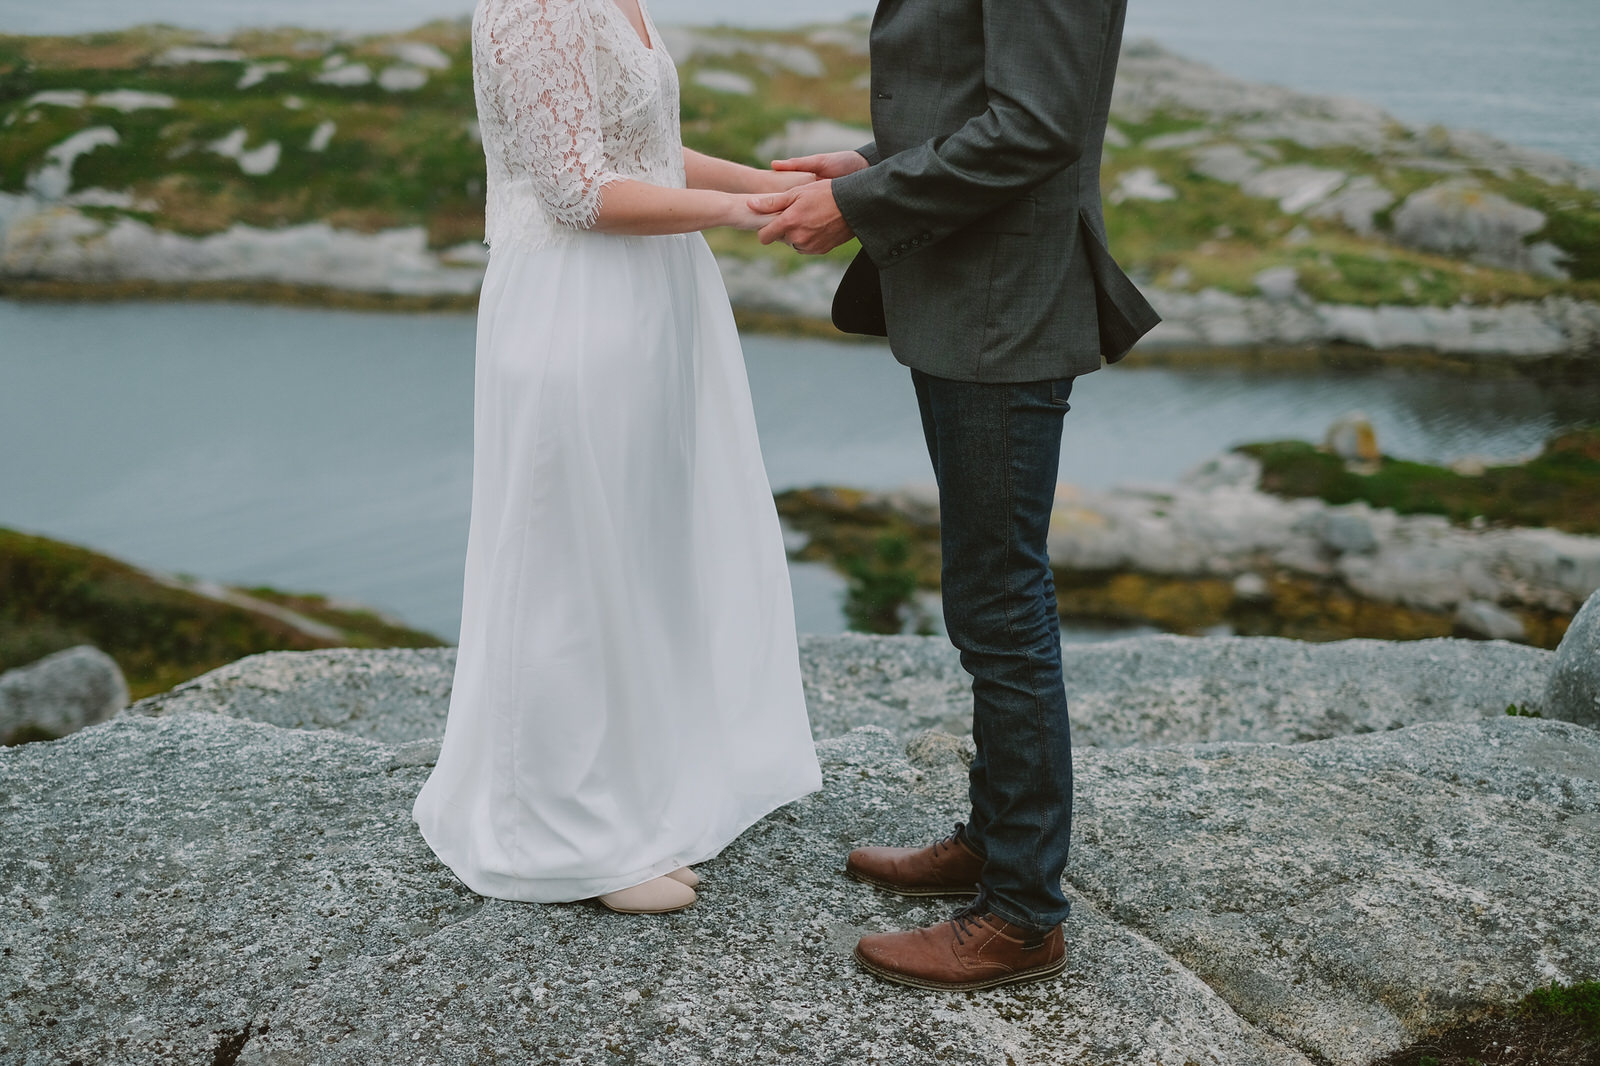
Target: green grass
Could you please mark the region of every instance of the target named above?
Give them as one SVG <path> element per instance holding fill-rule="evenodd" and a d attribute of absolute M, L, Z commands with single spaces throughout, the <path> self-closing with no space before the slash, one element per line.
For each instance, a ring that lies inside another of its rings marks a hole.
<path fill-rule="evenodd" d="M 1380 1058 L 1370 1066 L 1593 1066 L 1600 1061 L 1600 983 L 1585 982 L 1567 985 L 1557 984 L 1538 990 L 1514 1006 L 1491 1007 L 1457 1023 L 1443 1026 L 1409 1047 Z"/>
<path fill-rule="evenodd" d="M 1261 489 L 1283 496 L 1319 498 L 1335 505 L 1359 501 L 1405 514 L 1440 514 L 1461 525 L 1479 519 L 1497 524 L 1549 527 L 1582 534 L 1600 534 L 1600 426 L 1571 431 L 1552 439 L 1538 457 L 1521 466 L 1491 468 L 1478 476 L 1465 476 L 1445 468 L 1384 457 L 1374 474 L 1351 472 L 1340 459 L 1305 442 L 1289 441 L 1245 445 L 1237 449 L 1262 461 Z"/>
<path fill-rule="evenodd" d="M 1576 1022 L 1586 1035 L 1600 1038 L 1600 982 L 1586 982 L 1568 985 L 1553 982 L 1550 986 L 1536 990 L 1525 998 L 1520 1008 L 1524 1014 L 1535 1017 L 1568 1018 Z"/>
<path fill-rule="evenodd" d="M 436 637 L 357 611 L 328 609 L 314 597 L 295 597 L 269 592 L 268 597 L 343 630 L 343 638 L 335 642 L 313 637 L 277 619 L 161 583 L 137 568 L 87 549 L 0 528 L 0 657 L 0 671 L 24 665 L 52 652 L 79 644 L 92 644 L 112 656 L 123 671 L 135 699 L 146 696 L 249 654 L 270 650 L 302 650 L 332 646 L 433 646 L 441 643 Z"/>
<path fill-rule="evenodd" d="M 326 35 L 282 30 L 241 33 L 231 43 L 253 61 L 283 62 L 288 69 L 244 90 L 237 88 L 244 62 L 163 66 L 152 61 L 166 47 L 199 41 L 198 35 L 169 27 L 145 27 L 120 33 L 48 38 L 0 36 L 0 125 L 0 178 L 0 191 L 17 192 L 51 147 L 88 126 L 111 125 L 122 142 L 82 157 L 75 167 L 74 186 L 124 190 L 156 206 L 147 213 L 98 208 L 95 218 L 133 217 L 171 232 L 203 236 L 241 223 L 270 228 L 319 221 L 360 232 L 421 225 L 435 249 L 482 238 L 483 152 L 468 132 L 474 109 L 466 23 L 457 20 L 430 24 L 400 36 L 435 44 L 454 60 L 417 92 L 390 94 L 376 85 L 345 89 L 316 83 L 325 56 L 301 44 Z M 1381 238 L 1361 238 L 1337 222 L 1284 214 L 1275 203 L 1193 173 L 1189 148 L 1154 150 L 1144 147 L 1154 137 L 1208 127 L 1199 115 L 1177 109 L 1112 120 L 1133 144 L 1109 151 L 1103 181 L 1108 192 L 1131 167 L 1150 167 L 1179 193 L 1172 202 L 1131 201 L 1107 207 L 1110 244 L 1120 260 L 1137 274 L 1164 283 L 1253 295 L 1255 276 L 1268 267 L 1293 265 L 1307 294 L 1329 303 L 1448 306 L 1462 301 L 1490 305 L 1557 294 L 1600 300 L 1600 195 L 1527 177 L 1472 172 L 1487 188 L 1547 213 L 1548 224 L 1534 239 L 1554 241 L 1571 253 L 1572 282 L 1538 278 L 1394 248 Z M 679 69 L 684 143 L 700 151 L 754 164 L 767 163 L 756 147 L 794 119 L 821 118 L 864 127 L 869 124 L 865 57 L 837 45 L 812 45 L 806 32 L 718 28 L 720 36 L 809 47 L 828 68 L 822 77 L 798 76 L 747 54 L 691 58 Z M 1375 178 L 1401 200 L 1446 176 L 1355 147 L 1308 148 L 1283 140 L 1272 144 L 1284 163 L 1303 163 Z M 22 101 L 45 89 L 133 89 L 172 95 L 175 108 L 122 113 L 96 108 L 21 107 Z M 205 147 L 242 126 L 251 148 L 276 139 L 282 146 L 281 162 L 271 175 L 249 176 Z M 393 35 L 338 41 L 338 52 L 379 72 L 389 62 Z M 777 255 L 742 234 L 716 234 L 713 241 L 721 255 L 781 259 L 786 271 L 800 265 L 787 251 Z M 702 69 L 732 70 L 753 82 L 751 94 L 718 92 L 695 84 L 693 76 Z M 312 132 L 324 120 L 338 128 L 322 154 L 306 148 Z M 1442 136 L 1425 153 L 1458 163 Z M 1381 232 L 1391 226 L 1393 205 L 1375 218 Z M 284 105 L 290 95 L 304 102 L 298 111 Z"/>

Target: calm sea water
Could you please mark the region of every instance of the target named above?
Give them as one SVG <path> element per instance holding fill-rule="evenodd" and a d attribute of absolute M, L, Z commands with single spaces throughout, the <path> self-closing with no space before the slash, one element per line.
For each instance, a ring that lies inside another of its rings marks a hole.
<path fill-rule="evenodd" d="M 0 524 L 88 545 L 150 567 L 240 584 L 315 591 L 373 604 L 449 639 L 456 635 L 470 487 L 473 320 L 470 315 L 392 315 L 220 305 L 41 305 L 0 302 Z M 1168 480 L 1235 442 L 1286 437 L 1317 438 L 1340 413 L 1361 408 L 1373 418 L 1385 451 L 1423 460 L 1523 454 L 1561 427 L 1600 417 L 1600 389 L 1387 372 L 1287 374 L 1142 369 L 1124 364 L 1081 379 L 1067 420 L 1061 479 L 1089 486 Z M 769 477 L 776 489 L 825 483 L 889 489 L 931 479 L 909 377 L 883 347 L 752 336 L 744 346 Z M 841 629 L 839 580 L 817 566 L 794 571 L 800 629 L 827 633 Z"/>
<path fill-rule="evenodd" d="M 1406 120 L 1484 130 L 1505 139 L 1600 166 L 1600 88 L 1600 2 L 1593 0 L 1142 0 L 1129 0 L 1128 36 L 1150 37 L 1241 77 L 1375 101 Z M 470 0 L 77 0 L 49 5 L 32 0 L 0 0 L 0 33 L 62 33 L 122 27 L 141 22 L 161 21 L 219 31 L 254 25 L 293 24 L 365 31 L 395 29 L 470 11 Z M 801 5 L 768 0 L 647 0 L 661 23 L 779 26 L 840 19 L 871 12 L 871 0 L 811 0 Z"/>

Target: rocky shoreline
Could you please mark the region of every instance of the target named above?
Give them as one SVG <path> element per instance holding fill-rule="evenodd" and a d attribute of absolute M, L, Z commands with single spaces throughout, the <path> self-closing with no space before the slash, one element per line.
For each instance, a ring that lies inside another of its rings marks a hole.
<path fill-rule="evenodd" d="M 213 237 L 188 237 L 162 232 L 140 221 L 98 222 L 69 208 L 0 193 L 0 295 L 88 298 L 203 295 L 209 285 L 225 298 L 250 298 L 256 285 L 269 300 L 275 287 L 285 302 L 337 305 L 388 300 L 389 306 L 464 309 L 474 306 L 488 256 L 482 245 L 466 245 L 433 253 L 420 227 L 367 235 L 340 231 L 323 224 L 268 231 L 239 224 Z M 1339 345 L 1376 352 L 1427 352 L 1468 363 L 1496 358 L 1531 364 L 1559 363 L 1589 366 L 1600 357 L 1600 304 L 1554 296 L 1500 307 L 1359 306 L 1320 304 L 1292 288 L 1248 298 L 1212 288 L 1189 294 L 1146 285 L 1145 292 L 1164 320 L 1139 345 L 1141 355 L 1190 351 L 1307 349 Z M 717 260 L 735 310 L 771 314 L 806 332 L 827 324 L 832 297 L 844 269 L 831 262 L 810 262 L 786 273 L 770 261 L 723 255 Z"/>
<path fill-rule="evenodd" d="M 471 308 L 488 255 L 481 243 L 481 150 L 473 139 L 463 26 L 437 23 L 411 34 L 354 41 L 288 31 L 279 39 L 187 43 L 180 30 L 114 40 L 60 39 L 49 56 L 79 48 L 84 66 L 25 72 L 42 89 L 0 104 L 0 119 L 21 148 L 0 177 L 0 294 L 23 298 L 220 298 L 404 308 Z M 1247 352 L 1266 358 L 1328 347 L 1464 366 L 1595 368 L 1600 351 L 1600 249 L 1592 246 L 1600 214 L 1600 172 L 1469 132 L 1409 127 L 1371 105 L 1244 82 L 1145 42 L 1131 43 L 1121 62 L 1105 162 L 1112 244 L 1165 319 L 1140 349 L 1158 360 L 1192 353 Z M 864 132 L 865 22 L 788 33 L 675 29 L 665 36 L 684 79 L 684 132 L 691 144 L 749 160 L 858 145 Z M 787 261 L 734 233 L 714 241 L 733 304 L 750 324 L 823 333 L 842 259 Z M 404 193 L 384 176 L 408 168 L 425 130 L 447 158 L 451 187 Z M 336 173 L 344 185 L 371 184 L 382 206 L 320 188 Z M 29 38 L 0 38 L 0 67 L 8 47 L 27 55 Z M 165 158 L 172 172 L 142 172 Z"/>
<path fill-rule="evenodd" d="M 1059 981 L 972 996 L 908 993 L 857 971 L 848 950 L 860 933 L 939 920 L 943 904 L 886 896 L 837 872 L 844 851 L 860 841 L 920 842 L 960 818 L 970 741 L 957 735 L 964 675 L 945 642 L 928 638 L 807 638 L 801 658 L 825 788 L 771 815 L 704 867 L 700 904 L 676 916 L 640 921 L 588 905 L 536 906 L 486 899 L 467 891 L 426 849 L 408 808 L 436 756 L 454 649 L 272 653 L 248 658 L 59 741 L 0 750 L 9 849 L 0 854 L 0 888 L 12 917 L 0 931 L 0 1055 L 22 1063 L 205 1061 L 228 1065 L 546 1061 L 897 1063 L 1087 1061 L 1182 1066 L 1364 1066 L 1457 1020 L 1550 983 L 1600 980 L 1595 820 L 1600 818 L 1600 732 L 1570 722 L 1504 714 L 1507 701 L 1600 724 L 1600 680 L 1593 670 L 1599 615 L 1562 652 L 1454 641 L 1307 646 L 1280 640 L 1145 638 L 1070 651 L 1077 747 L 1074 857 L 1067 876 L 1069 968 Z"/>
<path fill-rule="evenodd" d="M 1153 625 L 1175 632 L 1200 633 L 1216 630 L 1317 640 L 1352 638 L 1407 639 L 1460 636 L 1521 641 L 1552 649 L 1561 640 L 1570 617 L 1600 585 L 1600 537 L 1544 528 L 1455 524 L 1440 514 L 1403 514 L 1362 502 L 1332 504 L 1316 498 L 1286 498 L 1261 489 L 1262 463 L 1248 454 L 1231 452 L 1201 464 L 1176 483 L 1092 491 L 1059 485 L 1048 539 L 1058 603 L 1064 618 Z M 899 536 L 908 544 L 908 563 L 924 587 L 938 587 L 938 500 L 930 489 L 882 493 L 820 488 L 786 492 L 777 501 L 787 523 L 811 539 L 797 550 L 802 558 L 833 562 L 862 552 L 880 535 Z"/>

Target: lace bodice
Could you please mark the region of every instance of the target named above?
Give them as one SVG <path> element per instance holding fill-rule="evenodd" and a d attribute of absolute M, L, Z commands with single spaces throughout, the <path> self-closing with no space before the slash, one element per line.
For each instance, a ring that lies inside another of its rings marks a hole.
<path fill-rule="evenodd" d="M 486 241 L 492 246 L 515 243 L 536 248 L 578 235 L 596 218 L 604 186 L 623 177 L 669 187 L 684 187 L 677 74 L 642 0 L 639 6 L 654 49 L 647 47 L 614 0 L 478 0 L 471 29 L 476 102 L 487 165 Z"/>

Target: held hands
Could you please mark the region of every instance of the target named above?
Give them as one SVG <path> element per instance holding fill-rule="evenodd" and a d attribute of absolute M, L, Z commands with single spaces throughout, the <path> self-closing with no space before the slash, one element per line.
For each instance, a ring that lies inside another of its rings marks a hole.
<path fill-rule="evenodd" d="M 777 213 L 763 213 L 752 207 L 753 199 L 749 193 L 728 193 L 728 217 L 724 224 L 736 228 L 748 230 L 759 230 L 776 219 Z M 759 183 L 754 191 L 759 195 L 782 194 L 799 187 L 814 183 L 817 179 L 815 174 L 805 171 L 781 173 L 770 171 L 757 171 Z"/>
<path fill-rule="evenodd" d="M 831 190 L 831 179 L 865 169 L 869 162 L 856 151 L 845 151 L 773 161 L 773 171 L 811 175 L 817 180 L 780 193 L 751 197 L 749 203 L 754 212 L 778 216 L 761 228 L 759 235 L 763 245 L 781 241 L 806 254 L 822 254 L 850 240 L 855 235 L 840 213 Z"/>
<path fill-rule="evenodd" d="M 772 161 L 772 171 L 809 173 L 818 179 L 830 179 L 847 175 L 866 168 L 869 164 L 865 157 L 855 151 L 842 151 Z"/>
<path fill-rule="evenodd" d="M 778 216 L 773 213 L 763 213 L 751 207 L 753 198 L 746 194 L 738 193 L 724 193 L 726 204 L 726 215 L 721 224 L 738 229 L 754 231 L 759 230 L 773 222 Z"/>

